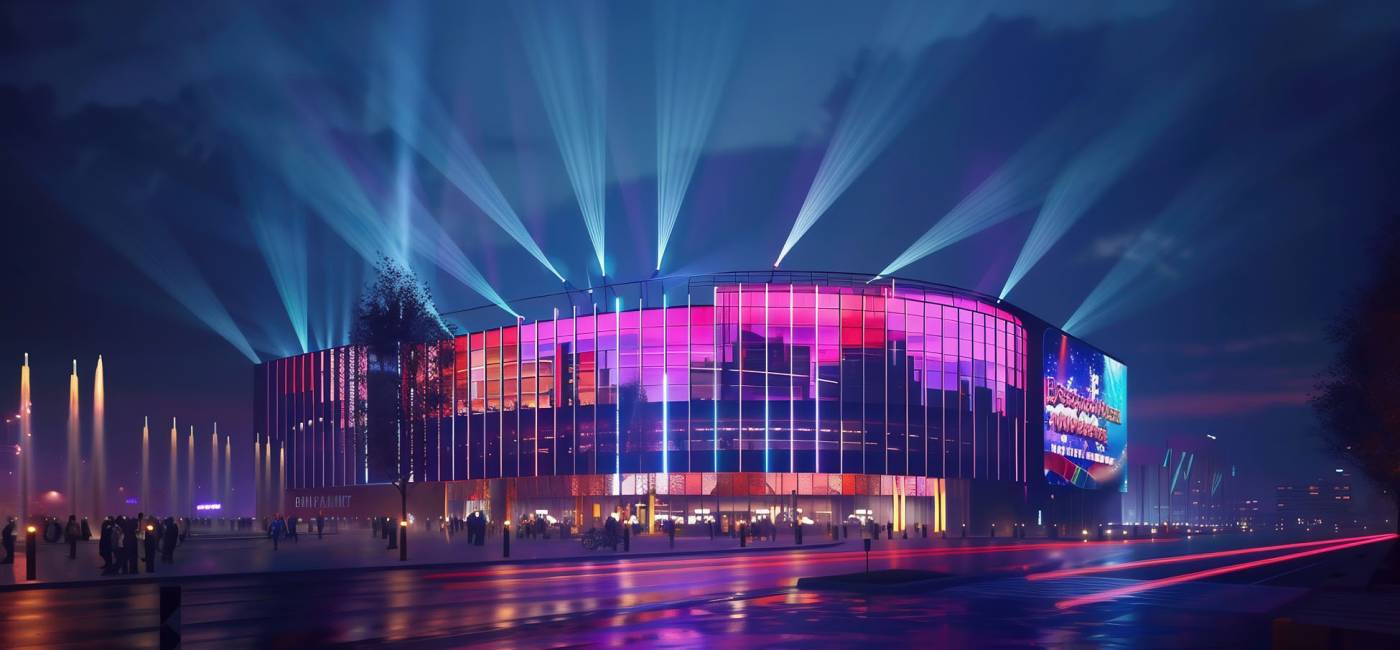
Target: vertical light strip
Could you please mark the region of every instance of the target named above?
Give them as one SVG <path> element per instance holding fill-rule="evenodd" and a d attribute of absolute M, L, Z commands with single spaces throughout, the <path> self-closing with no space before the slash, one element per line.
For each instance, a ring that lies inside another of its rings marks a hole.
<path fill-rule="evenodd" d="M 770 471 L 770 382 L 771 370 L 769 346 L 770 334 L 770 318 L 769 285 L 765 282 L 763 297 L 763 334 L 764 368 L 763 380 L 764 392 L 763 396 L 764 442 L 763 464 L 765 473 Z"/>
<path fill-rule="evenodd" d="M 465 370 L 467 378 L 466 384 L 467 390 L 466 398 L 467 410 L 466 420 L 467 426 L 466 436 L 467 440 L 465 456 L 467 471 L 467 479 L 472 480 L 472 468 L 471 464 L 473 403 L 472 361 L 471 332 L 465 336 L 466 342 L 466 366 Z"/>
<path fill-rule="evenodd" d="M 516 418 L 515 443 L 517 447 L 515 476 L 521 476 L 523 467 L 520 457 L 522 453 L 523 421 L 523 367 L 524 363 L 523 356 L 523 335 L 524 321 L 522 316 L 516 316 L 516 368 L 517 372 L 516 381 L 516 400 L 514 404 L 514 409 Z"/>
<path fill-rule="evenodd" d="M 789 392 L 789 456 L 789 472 L 798 472 L 795 462 L 795 382 L 796 377 L 795 364 L 795 327 L 794 312 L 795 293 L 794 286 L 790 283 L 788 299 L 788 319 L 789 327 L 788 338 L 786 343 Z"/>
<path fill-rule="evenodd" d="M 504 326 L 498 329 L 498 394 L 499 398 L 498 411 L 498 478 L 504 477 L 504 424 L 505 402 L 504 347 Z"/>
<path fill-rule="evenodd" d="M 579 436 L 577 416 L 579 397 L 579 389 L 580 375 L 578 363 L 578 337 L 577 328 L 578 310 L 576 305 L 571 305 L 571 337 L 572 369 L 573 377 L 571 383 L 572 388 L 571 403 L 571 418 L 572 422 L 571 437 L 571 446 L 570 473 L 575 474 L 579 473 L 577 469 L 578 443 Z"/>
<path fill-rule="evenodd" d="M 718 448 L 719 408 L 721 393 L 721 363 L 719 329 L 719 321 L 723 311 L 718 300 L 718 292 L 717 287 L 712 287 L 712 320 L 713 388 L 712 398 L 713 417 L 712 436 L 713 458 L 711 471 L 719 472 L 718 459 Z M 720 514 L 717 509 L 716 518 Z"/>
<path fill-rule="evenodd" d="M 558 308 L 554 307 L 553 314 L 552 336 L 553 340 L 551 366 L 552 371 L 550 393 L 551 399 L 552 437 L 553 442 L 552 457 L 553 475 L 558 476 L 558 460 L 560 453 L 560 434 L 558 426 L 558 414 L 560 407 L 560 392 L 558 388 L 562 382 L 559 364 L 553 362 L 559 355 L 559 341 Z"/>
<path fill-rule="evenodd" d="M 617 389 L 614 395 L 615 434 L 615 490 L 619 496 L 621 488 L 620 479 L 620 455 L 622 439 L 622 433 L 620 428 L 621 392 L 621 376 L 620 372 L 621 360 L 620 325 L 621 319 L 621 297 L 615 297 L 615 344 L 614 353 L 615 357 L 613 367 Z M 639 308 L 639 322 L 640 320 L 640 306 Z"/>
<path fill-rule="evenodd" d="M 593 343 L 595 359 L 594 364 L 594 385 L 593 432 L 594 440 L 591 446 L 592 460 L 591 473 L 598 474 L 598 449 L 600 445 L 601 438 L 598 426 L 598 413 L 601 409 L 601 378 L 602 354 L 601 343 L 598 337 L 599 319 L 597 303 L 592 304 L 593 316 Z"/>
<path fill-rule="evenodd" d="M 737 402 L 738 406 L 738 448 L 738 471 L 743 472 L 744 433 L 743 426 L 743 407 L 745 383 L 744 376 L 743 316 L 742 307 L 743 283 L 738 284 L 736 316 L 736 359 L 738 366 Z"/>
<path fill-rule="evenodd" d="M 865 294 L 862 290 L 861 297 L 861 341 L 858 347 L 861 351 L 861 473 L 869 473 L 869 463 L 864 461 L 870 451 L 864 446 L 868 444 L 864 437 L 869 435 L 869 427 L 865 426 L 865 390 L 868 381 L 865 375 L 865 357 L 869 357 L 869 353 L 865 352 L 865 311 L 869 306 L 865 300 Z"/>
<path fill-rule="evenodd" d="M 844 374 L 844 361 L 843 338 L 844 333 L 843 316 L 844 307 L 842 303 L 841 289 L 836 290 L 836 316 L 838 330 L 836 343 L 837 347 L 837 381 L 836 385 L 838 416 L 837 422 L 838 436 L 838 472 L 845 474 L 844 461 L 845 456 L 844 441 L 845 434 L 844 417 L 844 398 L 842 381 Z"/>
<path fill-rule="evenodd" d="M 814 284 L 813 327 L 813 355 L 811 369 L 813 374 L 814 428 L 814 466 L 817 473 L 821 473 L 820 460 L 821 406 L 820 351 L 821 347 L 819 317 L 820 311 L 819 286 Z"/>
<path fill-rule="evenodd" d="M 889 426 L 889 395 L 890 373 L 890 361 L 894 351 L 886 352 L 886 349 L 891 347 L 889 340 L 889 322 L 890 306 L 893 301 L 893 290 L 886 294 L 882 288 L 883 297 L 882 306 L 882 334 L 881 351 L 883 370 L 882 390 L 884 403 L 883 408 L 882 454 L 884 458 L 884 471 L 889 474 L 889 452 L 888 447 L 890 435 Z M 893 287 L 893 279 L 890 286 Z"/>
<path fill-rule="evenodd" d="M 669 397 L 668 374 L 668 357 L 669 339 L 667 338 L 669 317 L 667 296 L 663 292 L 663 303 L 662 314 L 663 318 L 662 339 L 663 343 L 662 350 L 662 475 L 669 474 Z"/>
<path fill-rule="evenodd" d="M 533 371 L 534 385 L 534 429 L 533 433 L 534 447 L 533 455 L 534 459 L 534 476 L 539 476 L 539 465 L 538 460 L 540 435 L 539 422 L 540 401 L 539 397 L 540 387 L 540 374 L 541 360 L 539 354 L 540 331 L 538 319 L 534 324 L 535 328 L 534 345 L 534 367 Z"/>
<path fill-rule="evenodd" d="M 691 454 L 691 449 L 695 436 L 692 416 L 694 409 L 692 397 L 694 393 L 693 384 L 694 379 L 692 365 L 693 313 L 692 300 L 688 285 L 686 295 L 687 300 L 686 311 L 686 355 L 685 359 L 686 375 L 686 405 L 687 425 L 686 430 L 687 434 L 686 455 L 686 470 L 693 470 L 695 464 Z"/>
<path fill-rule="evenodd" d="M 451 480 L 457 480 L 456 465 L 456 444 L 455 440 L 457 413 L 457 406 L 456 391 L 458 371 L 456 364 L 456 353 L 455 355 L 456 343 L 454 339 L 453 344 L 453 359 L 451 379 L 450 435 L 451 439 L 450 444 L 450 465 Z"/>

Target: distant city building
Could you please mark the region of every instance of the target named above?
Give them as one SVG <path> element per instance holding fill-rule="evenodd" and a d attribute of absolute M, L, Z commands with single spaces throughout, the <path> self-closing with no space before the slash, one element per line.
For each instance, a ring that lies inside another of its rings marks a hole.
<path fill-rule="evenodd" d="M 1245 532 L 1257 530 L 1260 525 L 1268 523 L 1262 519 L 1262 505 L 1260 499 L 1245 499 L 1237 503 L 1235 510 L 1235 524 L 1238 529 Z"/>
<path fill-rule="evenodd" d="M 1275 529 L 1280 531 L 1293 530 L 1331 530 L 1358 526 L 1352 505 L 1353 494 L 1350 472 L 1338 469 L 1333 475 L 1319 478 L 1306 484 L 1277 485 L 1275 496 Z"/>

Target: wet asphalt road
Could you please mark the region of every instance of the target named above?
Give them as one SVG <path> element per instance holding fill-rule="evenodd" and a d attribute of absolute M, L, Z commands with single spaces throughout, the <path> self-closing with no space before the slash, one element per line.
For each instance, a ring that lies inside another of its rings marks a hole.
<path fill-rule="evenodd" d="M 1093 543 L 1034 540 L 920 540 L 877 542 L 870 568 L 914 568 L 976 577 L 969 582 L 919 595 L 868 596 L 797 591 L 793 587 L 798 577 L 861 571 L 866 563 L 858 541 L 820 550 L 512 565 L 268 573 L 236 577 L 181 580 L 183 641 L 191 647 L 302 647 L 325 644 L 374 645 L 391 642 L 432 647 L 689 646 L 710 645 L 799 647 L 914 637 L 954 645 L 1171 645 L 1190 639 L 1252 647 L 1266 641 L 1271 617 L 1312 588 L 1338 578 L 1394 542 L 1384 542 L 1166 587 L 1115 601 L 1061 610 L 1055 602 L 1133 583 L 1282 554 L 1286 551 L 1174 563 L 1134 570 L 1039 581 L 1026 580 L 1027 573 L 1274 544 L 1280 540 L 1240 535 L 1174 540 Z M 154 584 L 106 584 L 87 586 L 1 591 L 0 624 L 8 647 L 155 647 L 158 639 L 158 590 Z"/>

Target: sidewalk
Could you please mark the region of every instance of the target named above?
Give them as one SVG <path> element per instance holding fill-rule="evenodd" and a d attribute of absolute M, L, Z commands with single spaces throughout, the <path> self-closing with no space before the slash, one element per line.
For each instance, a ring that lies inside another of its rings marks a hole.
<path fill-rule="evenodd" d="M 79 543 L 77 559 L 68 559 L 68 545 L 39 543 L 38 579 L 34 584 L 24 580 L 26 548 L 19 546 L 13 566 L 0 566 L 0 589 L 10 585 L 160 580 L 172 577 L 220 576 L 259 573 L 493 563 L 504 562 L 501 535 L 489 536 L 484 546 L 470 546 L 464 533 L 451 537 L 418 529 L 408 535 L 409 561 L 400 562 L 398 549 L 386 550 L 387 541 L 371 536 L 369 529 L 355 529 L 326 534 L 323 539 L 302 532 L 298 541 L 283 540 L 274 552 L 271 540 L 260 536 L 213 534 L 192 537 L 176 549 L 174 564 L 156 563 L 156 573 L 146 573 L 142 562 L 139 575 L 102 576 L 96 540 Z M 511 539 L 509 563 L 578 560 L 610 561 L 623 558 L 708 553 L 751 552 L 830 548 L 841 545 L 822 536 L 807 535 L 802 546 L 795 546 L 790 536 L 776 541 L 756 542 L 750 538 L 747 548 L 740 548 L 738 538 L 676 537 L 674 550 L 663 535 L 643 535 L 632 538 L 630 552 L 605 550 L 585 551 L 578 537 L 563 539 Z"/>

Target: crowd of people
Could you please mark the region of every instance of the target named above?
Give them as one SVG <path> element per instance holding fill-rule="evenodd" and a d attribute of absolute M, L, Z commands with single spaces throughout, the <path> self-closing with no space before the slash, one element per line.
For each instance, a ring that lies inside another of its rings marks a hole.
<path fill-rule="evenodd" d="M 139 513 L 134 517 L 119 516 L 104 518 L 99 533 L 99 554 L 103 561 L 101 569 L 103 575 L 120 575 L 140 573 L 139 559 L 146 573 L 155 573 L 158 556 L 161 563 L 170 564 L 174 562 L 174 554 L 177 546 L 184 542 L 188 534 L 188 521 L 182 518 L 167 517 L 163 519 Z M 75 557 L 76 539 L 66 534 L 70 544 L 70 557 Z M 71 516 L 67 532 L 73 532 L 75 525 Z"/>

